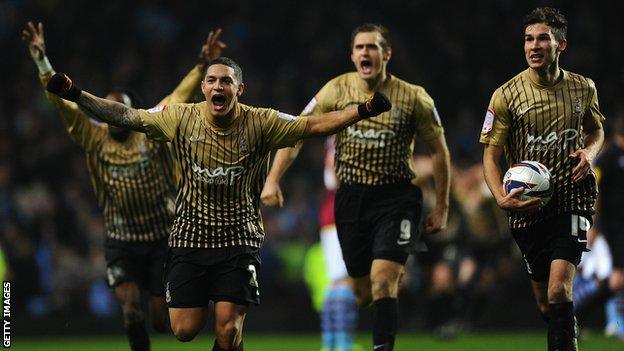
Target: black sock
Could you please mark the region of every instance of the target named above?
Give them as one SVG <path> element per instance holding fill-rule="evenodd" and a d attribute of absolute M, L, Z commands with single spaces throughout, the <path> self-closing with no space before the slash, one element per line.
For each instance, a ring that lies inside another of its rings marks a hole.
<path fill-rule="evenodd" d="M 398 319 L 397 298 L 383 298 L 373 302 L 374 314 L 373 339 L 375 351 L 392 351 L 394 346 L 395 337 L 397 329 Z M 379 347 L 383 344 L 383 348 Z"/>
<path fill-rule="evenodd" d="M 548 351 L 576 351 L 576 345 L 574 325 L 573 302 L 564 302 L 566 303 L 549 304 L 549 310 L 550 320 L 548 330 Z"/>
<path fill-rule="evenodd" d="M 150 351 L 150 343 L 148 335 L 145 327 L 143 322 L 140 323 L 135 323 L 131 324 L 126 328 L 126 332 L 130 345 L 132 351 Z"/>
<path fill-rule="evenodd" d="M 228 350 L 221 348 L 218 344 L 217 340 L 215 340 L 212 351 L 243 351 L 243 344 L 242 340 L 241 342 L 238 346 Z"/>

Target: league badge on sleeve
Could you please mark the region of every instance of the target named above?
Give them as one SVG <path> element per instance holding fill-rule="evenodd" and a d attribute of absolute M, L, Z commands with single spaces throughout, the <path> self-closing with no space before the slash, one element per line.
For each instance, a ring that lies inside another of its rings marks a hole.
<path fill-rule="evenodd" d="M 317 100 L 316 97 L 313 97 L 303 110 L 302 115 L 307 115 L 311 114 L 313 110 L 317 104 Z"/>
<path fill-rule="evenodd" d="M 440 117 L 436 107 L 434 105 L 433 107 L 433 116 L 438 125 L 440 126 L 442 125 Z"/>
<path fill-rule="evenodd" d="M 147 110 L 146 111 L 146 112 L 151 114 L 160 112 L 166 110 L 167 105 L 159 105 L 157 106 L 156 106 Z"/>
<path fill-rule="evenodd" d="M 495 114 L 494 110 L 488 107 L 485 117 L 482 128 L 482 132 L 486 133 L 491 131 L 493 127 L 493 125 Z"/>

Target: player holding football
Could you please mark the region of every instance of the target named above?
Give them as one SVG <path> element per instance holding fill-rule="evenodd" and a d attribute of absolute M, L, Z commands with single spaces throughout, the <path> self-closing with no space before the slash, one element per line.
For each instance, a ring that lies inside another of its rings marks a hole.
<path fill-rule="evenodd" d="M 259 249 L 265 236 L 259 208 L 260 191 L 265 179 L 271 150 L 291 145 L 303 138 L 330 134 L 361 120 L 375 116 L 390 109 L 390 101 L 378 92 L 357 106 L 340 111 L 307 117 L 296 117 L 270 109 L 250 107 L 237 102 L 245 87 L 240 66 L 232 60 L 223 57 L 210 62 L 201 85 L 206 101 L 196 104 L 178 104 L 161 106 L 150 110 L 139 110 L 114 102 L 99 98 L 76 87 L 65 74 L 55 74 L 47 85 L 48 90 L 62 97 L 76 102 L 84 110 L 111 124 L 147 134 L 150 139 L 172 142 L 176 157 L 175 162 L 181 171 L 176 200 L 176 214 L 169 242 L 170 249 L 165 278 L 170 320 L 174 334 L 181 341 L 191 341 L 206 324 L 211 299 L 215 303 L 216 337 L 213 350 L 243 350 L 242 335 L 243 322 L 250 304 L 259 304 L 260 291 L 256 275 L 259 264 Z"/>
<path fill-rule="evenodd" d="M 104 215 L 106 230 L 105 254 L 107 263 L 107 280 L 122 308 L 125 329 L 132 350 L 150 350 L 150 342 L 144 323 L 145 316 L 141 296 L 147 291 L 150 296 L 149 308 L 154 329 L 160 332 L 166 331 L 166 314 L 162 278 L 167 249 L 167 242 L 174 216 L 175 187 L 172 158 L 167 143 L 149 141 L 144 135 L 130 130 L 94 122 L 75 103 L 66 101 L 48 93 L 47 98 L 59 110 L 70 138 L 84 149 L 93 187 Z M 171 95 L 162 100 L 161 104 L 189 101 L 201 80 L 201 71 L 208 61 L 219 56 L 225 44 L 218 40 L 221 31 L 211 32 L 201 51 L 202 63 L 193 68 Z M 54 71 L 45 53 L 45 42 L 42 22 L 36 26 L 29 21 L 22 36 L 39 71 L 41 82 L 45 86 L 53 75 Z M 135 103 L 124 91 L 112 91 L 107 95 L 107 99 L 131 106 Z"/>
<path fill-rule="evenodd" d="M 363 102 L 370 93 L 378 91 L 388 95 L 394 106 L 392 110 L 375 118 L 358 123 L 336 134 L 335 170 L 340 184 L 335 198 L 335 220 L 342 253 L 360 307 L 373 303 L 374 313 L 373 342 L 375 350 L 393 350 L 398 320 L 397 301 L 399 280 L 404 271 L 404 266 L 409 254 L 413 251 L 421 219 L 422 191 L 411 182 L 416 178 L 412 158 L 415 139 L 421 138 L 430 149 L 433 162 L 436 192 L 436 205 L 425 221 L 426 233 L 434 233 L 446 227 L 449 202 L 450 158 L 440 120 L 432 99 L 422 87 L 408 83 L 388 73 L 387 66 L 392 54 L 388 30 L 381 25 L 365 24 L 352 31 L 351 56 L 356 72 L 346 73 L 331 80 L 318 92 L 305 109 L 304 114 L 334 111 Z M 279 180 L 296 155 L 296 148 L 279 150 L 263 191 L 266 204 L 278 204 L 282 198 Z"/>
<path fill-rule="evenodd" d="M 595 84 L 589 79 L 577 74 L 562 70 L 559 66 L 559 57 L 566 47 L 567 20 L 558 10 L 550 8 L 536 8 L 524 20 L 524 50 L 528 68 L 497 89 L 492 96 L 481 133 L 480 141 L 485 144 L 483 159 L 485 179 L 499 206 L 508 211 L 511 232 L 523 255 L 539 309 L 548 326 L 548 350 L 576 350 L 576 344 L 572 297 L 572 283 L 582 252 L 586 250 L 586 234 L 589 229 L 597 195 L 595 176 L 591 169 L 591 162 L 600 150 L 604 139 L 602 124 L 604 118 L 599 109 Z M 548 204 L 540 208 L 540 199 L 519 200 L 522 188 L 515 189 L 508 194 L 504 193 L 500 160 L 503 150 L 509 165 L 525 160 L 538 161 L 550 169 L 552 176 L 553 196 Z"/>

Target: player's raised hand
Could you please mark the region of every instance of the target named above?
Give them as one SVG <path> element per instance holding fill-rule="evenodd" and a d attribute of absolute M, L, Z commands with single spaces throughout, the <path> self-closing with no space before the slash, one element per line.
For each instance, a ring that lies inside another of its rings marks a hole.
<path fill-rule="evenodd" d="M 509 193 L 499 200 L 497 200 L 499 207 L 505 210 L 516 212 L 523 212 L 532 211 L 537 209 L 541 206 L 541 202 L 539 198 L 532 198 L 525 200 L 521 200 L 520 196 L 525 189 L 521 187 L 512 189 Z"/>
<path fill-rule="evenodd" d="M 446 228 L 448 219 L 448 208 L 435 207 L 427 217 L 425 223 L 425 232 L 428 234 L 433 234 L 442 230 Z"/>
<path fill-rule="evenodd" d="M 200 58 L 203 64 L 206 64 L 215 59 L 221 56 L 222 52 L 228 46 L 223 42 L 219 38 L 223 29 L 219 28 L 213 31 L 210 31 L 208 37 L 206 41 L 202 46 L 200 53 Z"/>
<path fill-rule="evenodd" d="M 22 32 L 22 38 L 27 44 L 31 55 L 34 60 L 41 60 L 45 55 L 45 43 L 43 25 L 40 21 L 36 27 L 32 21 L 28 21 L 26 28 Z"/>
<path fill-rule="evenodd" d="M 593 160 L 589 152 L 585 149 L 579 149 L 568 156 L 577 160 L 578 160 L 578 164 L 573 168 L 572 173 L 572 178 L 573 182 L 578 182 L 584 179 L 588 175 L 591 170 L 591 163 Z"/>
<path fill-rule="evenodd" d="M 262 190 L 261 195 L 261 200 L 264 205 L 269 206 L 274 206 L 283 207 L 284 200 L 281 189 L 279 183 L 271 181 L 266 181 Z"/>

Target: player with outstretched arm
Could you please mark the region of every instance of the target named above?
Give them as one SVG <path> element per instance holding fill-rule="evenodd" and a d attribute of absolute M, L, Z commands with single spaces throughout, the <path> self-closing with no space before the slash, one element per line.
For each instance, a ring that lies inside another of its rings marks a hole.
<path fill-rule="evenodd" d="M 386 97 L 377 92 L 359 106 L 340 111 L 306 117 L 296 117 L 275 110 L 248 106 L 237 102 L 245 89 L 241 67 L 231 59 L 222 57 L 209 64 L 201 86 L 206 101 L 200 103 L 165 105 L 149 110 L 137 110 L 118 103 L 99 98 L 76 87 L 65 74 L 56 74 L 48 84 L 47 89 L 65 99 L 74 101 L 84 110 L 111 124 L 147 134 L 150 139 L 171 142 L 177 156 L 175 161 L 181 171 L 177 195 L 175 220 L 169 242 L 170 250 L 166 271 L 166 296 L 173 333 L 181 341 L 191 341 L 206 324 L 209 301 L 215 302 L 216 336 L 213 350 L 243 350 L 242 327 L 249 305 L 259 303 L 260 291 L 256 274 L 259 266 L 259 249 L 265 236 L 259 208 L 260 192 L 268 171 L 270 151 L 292 145 L 302 138 L 328 135 L 359 121 L 375 116 L 390 109 L 391 105 Z"/>

